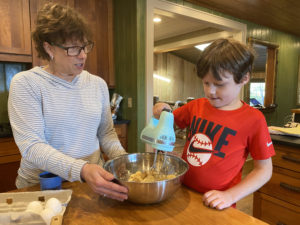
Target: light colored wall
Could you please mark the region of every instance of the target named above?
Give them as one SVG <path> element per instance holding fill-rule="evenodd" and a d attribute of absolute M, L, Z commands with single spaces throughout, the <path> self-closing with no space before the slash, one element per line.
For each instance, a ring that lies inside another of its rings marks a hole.
<path fill-rule="evenodd" d="M 154 54 L 154 73 L 164 77 L 170 79 L 170 83 L 154 78 L 154 82 L 153 86 L 154 90 L 154 95 L 159 96 L 159 100 L 162 101 L 174 102 L 179 101 L 185 101 L 189 97 L 199 98 L 204 96 L 203 88 L 201 80 L 197 75 L 196 69 L 196 65 L 192 63 L 170 53 L 161 53 L 159 54 Z"/>

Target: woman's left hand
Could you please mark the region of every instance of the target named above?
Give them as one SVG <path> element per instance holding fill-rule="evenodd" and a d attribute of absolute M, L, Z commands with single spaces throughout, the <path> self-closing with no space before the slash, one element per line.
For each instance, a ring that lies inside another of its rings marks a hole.
<path fill-rule="evenodd" d="M 93 164 L 88 164 L 88 163 L 83 166 L 81 173 L 82 177 L 91 188 L 94 192 L 106 197 L 122 201 L 126 200 L 128 197 L 128 191 L 127 187 L 122 186 L 113 182 L 114 178 L 114 176 L 110 173 L 106 171 L 101 167 L 99 165 Z"/>
<path fill-rule="evenodd" d="M 215 209 L 221 210 L 225 208 L 229 207 L 233 204 L 234 204 L 233 198 L 229 192 L 223 191 L 212 190 L 207 192 L 203 195 L 203 199 L 202 199 L 205 205 L 212 208 L 217 208 Z"/>

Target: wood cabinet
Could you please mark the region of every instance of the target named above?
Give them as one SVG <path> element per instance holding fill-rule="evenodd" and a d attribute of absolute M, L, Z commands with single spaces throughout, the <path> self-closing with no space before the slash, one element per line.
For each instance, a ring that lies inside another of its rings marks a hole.
<path fill-rule="evenodd" d="M 298 224 L 300 220 L 300 152 L 299 147 L 290 146 L 281 144 L 274 144 L 276 154 L 273 158 L 273 174 L 271 180 L 259 190 L 254 193 L 254 197 L 253 214 L 254 216 L 271 224 L 278 225 L 289 225 Z"/>
<path fill-rule="evenodd" d="M 93 74 L 97 75 L 103 78 L 107 83 L 109 88 L 113 88 L 115 85 L 114 69 L 113 46 L 113 0 L 74 0 L 74 8 L 78 10 L 86 19 L 93 33 L 94 39 L 94 48 L 88 55 L 86 65 L 86 70 Z"/>
<path fill-rule="evenodd" d="M 42 8 L 42 6 L 48 2 L 50 2 L 50 0 L 29 0 L 30 2 L 30 13 L 31 31 L 35 30 L 36 25 L 35 21 L 36 23 L 37 14 L 40 8 Z M 35 49 L 35 45 L 33 41 L 32 42 L 32 63 L 33 67 L 35 66 L 39 66 L 46 65 L 49 63 L 45 60 L 43 60 L 39 58 L 37 53 Z M 74 7 L 74 0 L 51 0 L 51 2 L 59 3 L 62 4 L 67 5 L 71 7 Z"/>
<path fill-rule="evenodd" d="M 19 167 L 21 157 L 18 148 L 15 143 L 13 138 L 1 138 L 0 141 L 0 178 L 1 176 L 0 183 L 0 192 L 5 192 L 11 190 L 16 189 L 15 182 L 15 180 L 17 176 L 17 171 Z"/>
<path fill-rule="evenodd" d="M 31 40 L 30 33 L 29 0 L 0 0 L 0 12 L 1 16 L 0 25 L 0 61 L 11 61 L 7 55 L 8 54 L 14 60 L 18 60 L 15 54 L 19 55 L 19 56 L 24 62 L 28 62 L 31 58 Z"/>
<path fill-rule="evenodd" d="M 128 125 L 125 123 L 121 123 L 123 124 L 115 124 L 114 127 L 123 148 L 127 151 L 127 132 L 128 134 L 127 129 Z"/>
<path fill-rule="evenodd" d="M 51 2 L 57 2 L 61 4 L 67 5 L 74 8 L 82 14 L 88 23 L 93 33 L 93 37 L 95 45 L 92 51 L 88 55 L 85 69 L 91 73 L 99 76 L 103 78 L 107 83 L 109 88 L 113 88 L 115 84 L 114 74 L 113 51 L 113 1 L 109 0 L 84 0 L 86 1 L 78 0 L 55 0 Z M 45 3 L 51 0 L 30 0 L 31 22 L 32 25 L 31 29 L 34 30 L 35 26 L 35 21 L 38 11 Z M 47 62 L 38 58 L 37 53 L 33 48 L 33 66 L 47 65 Z M 34 43 L 31 44 L 34 46 Z"/>
<path fill-rule="evenodd" d="M 0 0 L 0 6 L 1 19 L 0 22 L 0 61 L 27 62 L 32 62 L 33 67 L 36 66 L 46 65 L 47 61 L 39 59 L 30 35 L 35 28 L 35 22 L 38 10 L 47 2 L 55 2 L 73 7 L 84 16 L 93 33 L 94 49 L 88 55 L 85 69 L 91 73 L 99 76 L 103 78 L 111 89 L 115 87 L 113 48 L 113 0 L 25 0 Z"/>

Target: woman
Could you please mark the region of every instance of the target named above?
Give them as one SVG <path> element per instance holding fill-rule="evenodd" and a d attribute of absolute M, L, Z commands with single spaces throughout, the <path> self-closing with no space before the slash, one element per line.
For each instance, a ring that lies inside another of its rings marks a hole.
<path fill-rule="evenodd" d="M 126 153 L 122 147 L 114 130 L 111 116 L 108 89 L 106 84 L 102 79 L 83 70 L 88 53 L 92 50 L 93 46 L 90 29 L 82 17 L 73 9 L 57 4 L 46 4 L 39 12 L 37 17 L 36 28 L 32 35 L 39 57 L 48 60 L 48 65 L 31 69 L 15 75 L 11 83 L 8 106 L 10 122 L 12 127 L 15 140 L 20 150 L 22 157 L 16 181 L 16 187 L 21 188 L 39 183 L 38 174 L 45 170 L 58 175 L 67 181 L 85 181 L 95 192 L 114 199 L 121 200 L 127 199 L 127 189 L 112 182 L 113 175 L 105 171 L 102 167 L 104 161 L 100 149 L 110 158 Z"/>

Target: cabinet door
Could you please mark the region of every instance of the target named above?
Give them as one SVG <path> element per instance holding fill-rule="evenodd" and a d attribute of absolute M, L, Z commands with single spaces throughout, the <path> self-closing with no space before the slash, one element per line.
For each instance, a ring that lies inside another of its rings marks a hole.
<path fill-rule="evenodd" d="M 88 54 L 86 65 L 86 70 L 95 75 L 102 77 L 106 82 L 110 88 L 115 86 L 114 72 L 113 55 L 113 9 L 112 0 L 74 0 L 75 4 L 74 7 L 84 16 L 91 28 L 93 33 L 94 37 L 93 37 L 95 45 L 91 53 Z"/>
<path fill-rule="evenodd" d="M 53 0 L 50 2 L 56 2 L 67 5 L 73 7 L 83 15 L 87 21 L 92 31 L 94 36 L 93 38 L 95 43 L 94 48 L 91 53 L 88 54 L 85 70 L 95 75 L 102 77 L 106 82 L 111 89 L 115 86 L 114 72 L 113 55 L 113 9 L 112 0 Z M 30 4 L 32 31 L 35 27 L 36 16 L 38 11 L 45 3 L 51 0 L 30 0 Z M 33 66 L 47 65 L 47 62 L 38 58 L 35 49 L 33 49 Z"/>
<path fill-rule="evenodd" d="M 59 4 L 67 5 L 71 7 L 74 7 L 74 0 L 30 0 L 30 12 L 31 28 L 32 32 L 35 28 L 37 26 L 35 25 L 37 14 L 40 8 L 42 8 L 45 3 L 50 2 L 61 3 Z M 35 49 L 35 45 L 36 44 L 32 43 L 33 48 L 32 49 L 32 63 L 33 67 L 35 66 L 39 66 L 46 65 L 49 63 L 45 60 L 41 60 L 43 59 L 38 58 L 37 52 Z"/>
<path fill-rule="evenodd" d="M 31 55 L 31 46 L 30 27 L 29 4 L 29 0 L 0 0 L 0 13 L 1 17 L 0 22 L 0 53 L 5 53 L 27 55 Z"/>

